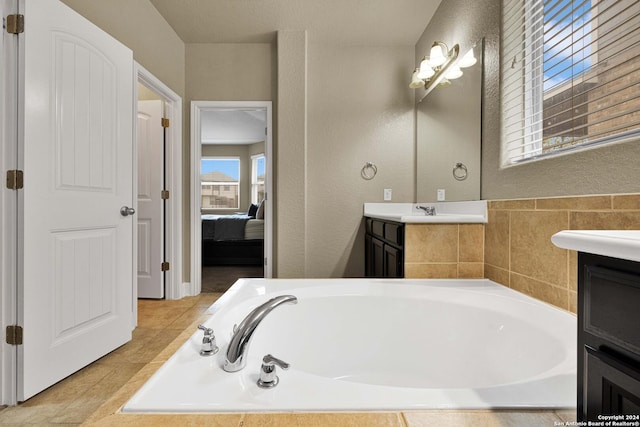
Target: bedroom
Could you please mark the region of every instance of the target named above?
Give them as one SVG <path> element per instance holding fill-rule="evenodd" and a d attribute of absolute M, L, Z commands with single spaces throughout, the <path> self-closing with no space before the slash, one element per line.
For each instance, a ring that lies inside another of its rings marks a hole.
<path fill-rule="evenodd" d="M 202 264 L 202 292 L 224 292 L 238 277 L 264 277 L 264 241 L 265 207 L 262 202 L 265 198 L 266 156 L 265 132 L 266 126 L 266 113 L 265 109 L 238 107 L 202 111 L 200 123 L 201 146 L 200 167 L 200 211 L 202 222 Z"/>

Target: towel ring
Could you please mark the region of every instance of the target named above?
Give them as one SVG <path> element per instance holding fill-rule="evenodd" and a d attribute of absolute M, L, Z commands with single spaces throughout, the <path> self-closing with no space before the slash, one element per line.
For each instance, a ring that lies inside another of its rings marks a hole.
<path fill-rule="evenodd" d="M 374 163 L 370 162 L 366 162 L 361 171 L 361 175 L 363 179 L 367 180 L 371 180 L 372 179 L 376 176 L 377 172 L 377 167 Z"/>
<path fill-rule="evenodd" d="M 458 181 L 462 181 L 466 179 L 468 175 L 468 171 L 466 166 L 462 163 L 458 162 L 453 169 L 453 174 L 454 178 Z"/>

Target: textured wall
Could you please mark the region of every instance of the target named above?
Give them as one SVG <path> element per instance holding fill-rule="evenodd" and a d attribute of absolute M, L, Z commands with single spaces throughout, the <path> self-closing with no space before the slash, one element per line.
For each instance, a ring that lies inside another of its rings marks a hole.
<path fill-rule="evenodd" d="M 306 277 L 351 277 L 364 275 L 364 231 L 362 212 L 364 202 L 382 202 L 384 188 L 393 189 L 393 202 L 413 202 L 415 174 L 413 165 L 414 153 L 413 127 L 414 123 L 412 91 L 408 86 L 413 58 L 413 46 L 356 46 L 309 44 L 308 89 L 307 203 L 306 214 Z M 378 173 L 374 179 L 367 181 L 361 177 L 360 172 L 365 163 L 370 161 L 377 165 Z M 281 201 L 278 209 L 286 209 L 286 204 Z"/>
<path fill-rule="evenodd" d="M 186 83 L 184 105 L 184 117 L 185 145 L 183 153 L 183 246 L 184 250 L 183 267 L 185 282 L 190 280 L 190 197 L 190 105 L 193 100 L 216 101 L 270 101 L 275 99 L 276 77 L 275 49 L 272 44 L 187 44 L 185 51 Z"/>
<path fill-rule="evenodd" d="M 307 158 L 307 35 L 305 30 L 279 31 L 277 37 L 278 63 L 277 130 L 275 186 L 276 247 L 274 277 L 306 277 L 305 268 L 305 253 L 307 245 L 306 226 L 307 179 L 306 174 Z"/>

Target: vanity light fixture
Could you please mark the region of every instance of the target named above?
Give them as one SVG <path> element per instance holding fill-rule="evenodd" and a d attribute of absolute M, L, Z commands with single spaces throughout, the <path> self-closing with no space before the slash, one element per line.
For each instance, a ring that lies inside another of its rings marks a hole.
<path fill-rule="evenodd" d="M 426 91 L 423 98 L 434 88 L 439 85 L 449 84 L 451 80 L 461 77 L 463 74 L 462 68 L 468 67 L 473 65 L 477 62 L 472 48 L 456 63 L 459 53 L 459 45 L 455 44 L 450 50 L 445 43 L 439 41 L 435 41 L 431 48 L 429 57 L 424 57 L 420 64 L 420 67 L 414 70 L 409 87 L 415 89 L 422 87 Z"/>

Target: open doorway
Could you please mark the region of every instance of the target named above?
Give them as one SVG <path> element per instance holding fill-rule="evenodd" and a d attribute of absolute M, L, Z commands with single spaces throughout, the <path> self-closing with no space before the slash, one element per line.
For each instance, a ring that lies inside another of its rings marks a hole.
<path fill-rule="evenodd" d="M 181 168 L 182 132 L 181 128 L 182 116 L 182 99 L 138 63 L 136 67 L 137 82 L 135 94 L 136 127 L 135 172 L 136 179 L 134 185 L 137 196 L 136 212 L 137 218 L 135 273 L 138 286 L 134 286 L 134 297 L 139 298 L 178 299 L 190 294 L 183 289 L 182 280 L 182 228 Z"/>
<path fill-rule="evenodd" d="M 192 285 L 201 292 L 224 292 L 238 277 L 271 277 L 271 247 L 272 207 L 269 195 L 271 187 L 271 102 L 217 102 L 193 101 L 192 106 L 192 171 L 191 178 L 192 242 Z"/>

